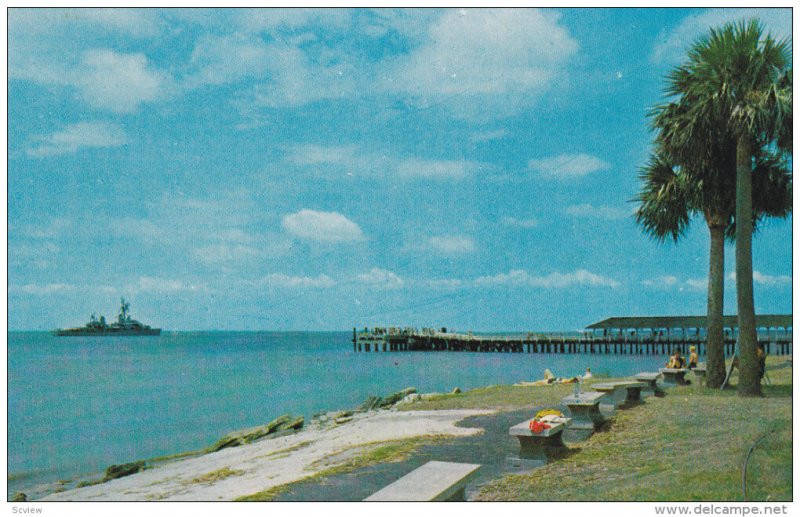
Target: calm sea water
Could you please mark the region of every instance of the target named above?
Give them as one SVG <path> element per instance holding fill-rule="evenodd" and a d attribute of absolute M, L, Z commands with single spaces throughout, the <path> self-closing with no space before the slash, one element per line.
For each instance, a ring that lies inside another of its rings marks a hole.
<path fill-rule="evenodd" d="M 617 377 L 660 367 L 665 359 L 658 356 L 630 356 L 420 352 L 354 353 L 349 332 L 234 332 L 166 333 L 159 337 L 124 337 L 118 338 L 56 337 L 40 332 L 11 332 L 8 337 L 8 492 L 25 491 L 36 493 L 49 482 L 95 476 L 109 465 L 203 448 L 230 431 L 265 423 L 284 413 L 309 417 L 321 411 L 355 408 L 370 395 L 385 395 L 413 385 L 420 392 L 439 392 L 540 379 L 546 367 L 563 377 L 581 374 L 588 365 L 595 372 Z"/>

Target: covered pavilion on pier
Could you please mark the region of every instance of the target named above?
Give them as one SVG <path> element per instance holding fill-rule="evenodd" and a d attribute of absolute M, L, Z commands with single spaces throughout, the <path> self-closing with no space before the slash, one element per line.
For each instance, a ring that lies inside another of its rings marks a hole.
<path fill-rule="evenodd" d="M 705 343 L 707 320 L 706 316 L 638 316 L 636 317 L 613 317 L 588 325 L 586 329 L 591 337 L 598 338 L 634 340 L 663 341 L 685 344 L 696 342 Z M 780 345 L 791 343 L 793 322 L 791 315 L 766 314 L 768 315 L 756 315 L 756 325 L 760 343 L 775 344 L 779 351 Z M 738 333 L 738 325 L 737 316 L 723 316 L 723 325 L 726 345 L 734 345 Z"/>

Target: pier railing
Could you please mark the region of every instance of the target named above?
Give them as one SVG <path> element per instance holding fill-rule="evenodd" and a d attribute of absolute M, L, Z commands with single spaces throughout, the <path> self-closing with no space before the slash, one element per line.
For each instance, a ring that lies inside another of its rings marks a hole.
<path fill-rule="evenodd" d="M 699 355 L 706 354 L 706 337 L 701 335 L 670 336 L 655 334 L 622 334 L 605 336 L 529 333 L 502 335 L 490 335 L 439 331 L 431 329 L 391 328 L 366 329 L 362 331 L 353 330 L 353 344 L 355 352 L 401 352 L 412 351 L 435 352 L 441 351 L 460 352 L 543 353 L 568 354 L 613 354 L 668 355 L 676 348 L 687 354 L 690 346 L 695 346 Z M 759 335 L 759 340 L 768 354 L 792 355 L 792 336 L 790 332 L 782 335 Z M 730 335 L 724 339 L 724 352 L 726 356 L 733 356 L 736 340 Z"/>

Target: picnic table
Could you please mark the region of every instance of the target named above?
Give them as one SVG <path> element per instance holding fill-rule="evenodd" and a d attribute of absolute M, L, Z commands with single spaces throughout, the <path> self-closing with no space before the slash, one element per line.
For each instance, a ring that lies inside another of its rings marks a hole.
<path fill-rule="evenodd" d="M 411 501 L 465 501 L 465 486 L 476 476 L 481 465 L 438 461 L 430 461 L 369 496 L 364 501 L 402 502 Z"/>
<path fill-rule="evenodd" d="M 511 458 L 513 463 L 519 463 L 531 466 L 538 466 L 546 464 L 549 460 L 564 448 L 563 432 L 569 425 L 572 419 L 562 417 L 555 421 L 548 421 L 549 428 L 535 434 L 530 427 L 530 421 L 526 420 L 510 428 L 509 434 L 518 438 L 520 445 L 519 458 Z"/>
<path fill-rule="evenodd" d="M 665 384 L 679 385 L 686 385 L 690 383 L 684 378 L 686 374 L 690 370 L 686 368 L 662 368 L 658 371 L 663 375 L 663 379 Z"/>
<path fill-rule="evenodd" d="M 561 402 L 569 408 L 572 420 L 569 428 L 580 429 L 586 429 L 594 431 L 605 421 L 605 417 L 601 414 L 599 409 L 600 401 L 605 395 L 604 393 L 593 391 L 591 392 L 583 392 L 577 395 L 570 395 L 563 398 Z"/>
<path fill-rule="evenodd" d="M 597 391 L 606 394 L 608 399 L 614 407 L 616 409 L 631 407 L 641 402 L 641 390 L 647 387 L 648 383 L 637 381 L 616 381 L 618 382 L 601 383 L 595 384 L 591 387 Z M 616 393 L 624 389 L 626 393 L 624 399 L 616 397 Z"/>
<path fill-rule="evenodd" d="M 658 397 L 663 397 L 667 394 L 662 390 L 660 389 L 657 383 L 658 378 L 662 376 L 660 372 L 639 372 L 634 377 L 637 381 L 646 383 L 648 389 L 653 392 L 654 395 Z"/>

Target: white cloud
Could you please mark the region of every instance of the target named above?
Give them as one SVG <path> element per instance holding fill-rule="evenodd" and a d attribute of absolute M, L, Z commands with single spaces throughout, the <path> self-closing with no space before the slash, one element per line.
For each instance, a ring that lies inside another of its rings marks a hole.
<path fill-rule="evenodd" d="M 710 28 L 718 28 L 729 22 L 757 18 L 763 23 L 767 32 L 780 39 L 792 36 L 792 10 L 787 8 L 781 9 L 748 8 L 750 9 L 710 9 L 702 13 L 685 18 L 677 27 L 669 32 L 662 32 L 659 36 L 650 59 L 655 63 L 661 63 L 676 64 L 685 58 L 686 52 L 698 38 L 707 34 Z"/>
<path fill-rule="evenodd" d="M 792 277 L 788 275 L 770 275 L 759 272 L 761 271 L 753 270 L 753 280 L 754 284 L 769 286 L 783 286 L 792 284 Z M 736 281 L 736 276 L 735 272 L 730 272 L 726 278 L 732 281 Z"/>
<path fill-rule="evenodd" d="M 334 172 L 365 178 L 378 178 L 385 179 L 398 178 L 406 180 L 460 180 L 470 176 L 481 168 L 480 163 L 464 160 L 433 160 L 416 157 L 399 158 L 388 153 L 365 148 L 355 144 L 337 145 L 322 145 L 305 143 L 287 147 L 285 159 L 288 164 L 302 167 L 319 174 Z"/>
<path fill-rule="evenodd" d="M 477 278 L 474 282 L 475 285 L 480 287 L 501 286 L 525 286 L 530 285 L 533 277 L 523 270 L 512 270 L 508 273 L 502 273 L 491 276 L 484 276 Z"/>
<path fill-rule="evenodd" d="M 708 278 L 690 278 L 683 281 L 672 275 L 666 275 L 650 279 L 643 280 L 641 284 L 647 287 L 666 289 L 675 288 L 682 290 L 686 288 L 696 290 L 705 290 L 708 286 Z M 770 275 L 764 274 L 758 271 L 753 271 L 753 280 L 755 284 L 766 286 L 787 286 L 792 284 L 792 277 L 788 275 Z M 735 282 L 736 276 L 735 272 L 731 272 L 724 276 L 726 280 L 730 282 Z M 727 287 L 733 287 L 730 283 Z"/>
<path fill-rule="evenodd" d="M 114 34 L 125 34 L 137 38 L 154 37 L 160 30 L 160 24 L 157 11 L 148 9 L 112 8 L 90 8 L 88 9 L 74 9 L 69 12 L 70 23 L 83 19 L 83 23 L 88 27 L 99 28 Z"/>
<path fill-rule="evenodd" d="M 459 235 L 451 236 L 432 236 L 427 241 L 427 248 L 444 255 L 452 255 L 470 253 L 476 250 L 476 246 L 474 241 L 471 237 Z"/>
<path fill-rule="evenodd" d="M 538 226 L 539 223 L 538 220 L 532 218 L 526 219 L 519 219 L 512 217 L 504 217 L 501 219 L 501 223 L 506 226 L 528 229 Z"/>
<path fill-rule="evenodd" d="M 274 108 L 297 107 L 328 99 L 351 98 L 358 95 L 358 74 L 363 74 L 352 61 L 352 57 L 338 49 L 327 49 L 322 57 L 311 58 L 300 48 L 288 42 L 269 45 L 266 49 L 269 68 L 269 77 L 265 82 L 252 88 L 238 99 L 237 106 L 245 113 L 255 108 Z"/>
<path fill-rule="evenodd" d="M 78 89 L 85 102 L 91 106 L 117 113 L 130 113 L 135 111 L 141 103 L 154 101 L 165 96 L 171 87 L 171 78 L 166 74 L 151 67 L 145 55 L 141 54 L 121 54 L 109 49 L 94 49 L 84 52 L 79 68 L 74 75 L 73 83 Z"/>
<path fill-rule="evenodd" d="M 560 13 L 553 10 L 523 9 L 418 10 L 312 9 L 294 8 L 220 11 L 137 9 L 10 9 L 9 14 L 9 78 L 74 88 L 88 106 L 117 113 L 132 113 L 143 103 L 156 101 L 172 94 L 205 85 L 223 85 L 254 79 L 260 83 L 234 95 L 234 103 L 248 119 L 241 127 L 263 124 L 263 109 L 303 106 L 323 100 L 391 97 L 390 101 L 416 106 L 440 105 L 457 118 L 496 118 L 511 115 L 537 101 L 559 79 L 565 77 L 569 60 L 578 51 L 578 43 L 560 22 Z M 180 31 L 197 34 L 189 61 L 172 63 L 169 70 L 155 66 L 134 44 L 142 40 L 164 45 Z M 371 43 L 388 36 L 397 41 L 405 51 L 378 57 L 370 54 Z M 503 133 L 493 132 L 477 140 L 500 138 Z M 179 70 L 184 75 L 178 82 L 170 70 Z"/>
<path fill-rule="evenodd" d="M 46 85 L 73 89 L 88 106 L 115 113 L 131 113 L 142 103 L 159 99 L 171 91 L 174 84 L 170 75 L 151 66 L 143 53 L 121 53 L 111 48 L 123 43 L 128 46 L 136 40 L 156 38 L 162 31 L 161 11 L 154 9 L 10 9 L 8 27 L 9 80 L 25 80 Z"/>
<path fill-rule="evenodd" d="M 41 136 L 36 138 L 38 145 L 28 149 L 28 155 L 34 157 L 40 157 L 75 153 L 82 148 L 100 148 L 121 146 L 126 144 L 128 139 L 123 129 L 114 123 L 99 121 L 93 122 L 80 122 L 67 126 L 62 130 L 47 136 Z"/>
<path fill-rule="evenodd" d="M 249 125 L 258 125 L 261 108 L 297 107 L 323 100 L 351 97 L 357 94 L 356 79 L 358 68 L 346 50 L 328 47 L 319 53 L 306 51 L 304 44 L 316 41 L 320 26 L 308 27 L 308 32 L 295 33 L 292 26 L 303 26 L 308 23 L 326 23 L 325 10 L 308 11 L 308 16 L 298 16 L 290 11 L 284 16 L 276 16 L 276 10 L 251 11 L 253 16 L 233 16 L 233 24 L 224 34 L 206 33 L 197 39 L 191 58 L 192 70 L 184 80 L 184 86 L 190 89 L 200 86 L 235 83 L 254 78 L 257 83 L 235 94 L 233 103 L 247 117 L 252 118 Z M 266 38 L 258 33 L 262 28 L 271 34 Z M 291 21 L 288 27 L 281 20 Z M 327 25 L 323 25 L 326 31 L 332 28 Z"/>
<path fill-rule="evenodd" d="M 349 28 L 351 23 L 351 13 L 345 9 L 292 8 L 275 8 L 265 9 L 240 9 L 235 13 L 238 17 L 238 22 L 243 30 L 254 32 L 268 31 L 273 33 L 277 30 L 291 32 L 311 26 L 323 26 L 329 30 L 343 31 Z"/>
<path fill-rule="evenodd" d="M 165 294 L 176 293 L 186 291 L 204 291 L 207 289 L 205 285 L 193 284 L 187 284 L 179 280 L 154 277 L 144 276 L 139 278 L 137 284 L 133 285 L 127 287 L 127 291 L 134 293 L 152 293 Z"/>
<path fill-rule="evenodd" d="M 792 277 L 788 275 L 778 275 L 776 276 L 764 274 L 758 271 L 753 271 L 753 278 L 754 282 L 763 285 L 769 285 L 773 286 L 784 285 L 791 285 L 792 281 Z"/>
<path fill-rule="evenodd" d="M 272 273 L 262 278 L 258 283 L 260 286 L 275 288 L 302 289 L 319 289 L 330 288 L 336 285 L 335 281 L 327 275 L 321 274 L 316 277 L 301 276 L 291 276 L 280 273 Z"/>
<path fill-rule="evenodd" d="M 320 242 L 327 242 L 331 243 L 359 241 L 365 238 L 359 226 L 341 214 L 334 212 L 322 212 L 307 209 L 303 209 L 296 213 L 285 216 L 282 221 L 283 228 L 289 233 L 302 239 Z"/>
<path fill-rule="evenodd" d="M 572 216 L 597 218 L 609 220 L 617 220 L 626 218 L 631 216 L 631 211 L 623 208 L 605 205 L 597 207 L 587 203 L 588 204 L 572 205 L 565 209 L 565 213 Z"/>
<path fill-rule="evenodd" d="M 477 167 L 472 162 L 466 161 L 454 161 L 409 159 L 400 163 L 397 170 L 398 176 L 402 178 L 441 179 L 463 179 L 474 171 Z"/>
<path fill-rule="evenodd" d="M 233 103 L 239 110 L 245 120 L 238 126 L 244 129 L 264 125 L 264 109 L 305 106 L 322 100 L 352 98 L 366 95 L 370 90 L 365 87 L 375 75 L 374 68 L 364 65 L 370 61 L 353 54 L 348 46 L 360 27 L 355 21 L 356 11 L 344 9 L 273 9 L 237 10 L 229 18 L 224 36 L 212 36 L 199 40 L 193 54 L 193 64 L 197 70 L 190 76 L 189 85 L 232 83 L 247 78 L 256 78 L 259 83 L 236 95 Z M 337 34 L 341 45 L 329 46 L 321 41 L 321 34 Z M 315 50 L 307 49 L 311 43 Z"/>
<path fill-rule="evenodd" d="M 595 274 L 583 269 L 580 269 L 570 273 L 562 273 L 554 272 L 545 276 L 533 276 L 523 270 L 513 270 L 508 273 L 503 273 L 496 275 L 479 277 L 474 281 L 474 285 L 480 287 L 492 287 L 497 286 L 522 287 L 563 288 L 577 286 L 600 287 L 609 287 L 614 288 L 619 286 L 618 282 L 610 278 Z"/>
<path fill-rule="evenodd" d="M 68 292 L 72 292 L 77 289 L 74 285 L 59 283 L 53 283 L 51 284 L 42 285 L 32 284 L 27 284 L 19 286 L 10 286 L 8 291 L 31 295 L 44 296 Z"/>
<path fill-rule="evenodd" d="M 237 104 L 242 113 L 258 125 L 259 109 L 299 106 L 327 99 L 364 98 L 389 96 L 407 107 L 440 106 L 458 119 L 491 119 L 511 115 L 537 101 L 566 72 L 568 60 L 578 51 L 578 43 L 559 22 L 560 14 L 551 10 L 524 9 L 418 10 L 275 10 L 243 11 L 232 23 L 237 34 L 230 49 L 230 56 L 267 53 L 268 69 L 264 82 L 241 97 Z M 353 44 L 352 40 L 369 42 L 390 34 L 408 48 L 406 52 L 377 59 L 364 55 L 364 44 Z M 253 70 L 248 63 L 222 62 L 215 56 L 208 64 L 217 63 L 203 73 L 218 79 L 243 77 Z M 337 37 L 344 45 L 330 46 L 326 36 Z"/>
<path fill-rule="evenodd" d="M 49 296 L 61 294 L 73 294 L 90 295 L 99 293 L 104 294 L 113 294 L 118 293 L 118 289 L 105 285 L 77 285 L 61 283 L 52 283 L 43 285 L 33 284 L 27 284 L 19 286 L 10 285 L 8 289 L 10 293 L 18 293 L 37 296 Z M 129 286 L 125 288 L 125 293 L 137 291 L 137 288 Z"/>
<path fill-rule="evenodd" d="M 678 278 L 674 276 L 670 275 L 664 275 L 652 279 L 648 279 L 641 281 L 642 285 L 649 287 L 660 288 L 664 289 L 673 287 L 678 284 Z"/>
<path fill-rule="evenodd" d="M 191 253 L 194 258 L 199 261 L 209 265 L 214 265 L 229 266 L 239 263 L 253 260 L 261 256 L 263 252 L 250 246 L 230 241 L 223 241 L 194 248 Z"/>
<path fill-rule="evenodd" d="M 277 223 L 271 216 L 268 224 L 262 219 L 266 214 L 261 210 L 256 210 L 251 191 L 242 190 L 221 191 L 212 198 L 193 198 L 174 191 L 164 193 L 160 200 L 145 204 L 146 215 L 142 217 L 111 218 L 103 216 L 92 222 L 101 226 L 124 228 L 125 235 L 144 245 L 155 248 L 149 252 L 161 253 L 165 248 L 179 254 L 193 264 L 210 268 L 215 272 L 245 274 L 245 267 L 255 268 L 279 259 L 291 251 L 292 240 L 277 228 L 269 228 Z"/>
<path fill-rule="evenodd" d="M 70 71 L 77 65 L 80 40 L 93 40 L 109 37 L 118 41 L 124 37 L 147 38 L 156 36 L 161 30 L 160 11 L 155 9 L 133 9 L 83 8 L 79 9 L 27 8 L 10 8 L 8 12 L 8 35 L 9 79 L 22 79 L 49 84 L 67 84 L 72 78 Z"/>
<path fill-rule="evenodd" d="M 493 117 L 504 116 L 514 111 L 518 102 L 529 104 L 545 92 L 564 69 L 569 58 L 578 51 L 578 43 L 559 22 L 560 14 L 554 11 L 531 9 L 481 9 L 459 10 L 447 10 L 430 26 L 425 42 L 411 51 L 408 55 L 387 66 L 385 88 L 389 91 L 412 96 L 424 105 L 442 103 L 458 118 L 473 118 L 477 115 Z M 502 97 L 504 102 L 490 102 L 493 98 L 498 101 Z"/>
<path fill-rule="evenodd" d="M 556 156 L 546 158 L 530 160 L 528 165 L 531 170 L 535 171 L 544 179 L 568 179 L 579 178 L 600 170 L 609 168 L 609 165 L 597 157 L 582 153 L 580 154 L 563 154 Z"/>
<path fill-rule="evenodd" d="M 50 239 L 62 239 L 66 237 L 66 230 L 71 226 L 71 221 L 55 218 L 46 226 L 24 225 L 19 227 L 9 224 L 8 231 L 7 255 L 9 264 L 16 268 L 21 266 L 26 268 L 31 267 L 42 270 L 58 264 L 63 261 L 60 255 L 61 247 Z"/>
<path fill-rule="evenodd" d="M 685 283 L 690 288 L 700 290 L 704 290 L 708 288 L 708 278 L 702 278 L 700 279 L 687 279 Z"/>
<path fill-rule="evenodd" d="M 268 73 L 271 59 L 269 46 L 260 38 L 249 34 L 238 33 L 225 35 L 209 34 L 202 34 L 197 39 L 191 57 L 191 64 L 197 70 L 186 79 L 186 87 L 192 87 L 208 84 L 215 85 L 231 83 L 251 77 L 258 77 Z"/>
<path fill-rule="evenodd" d="M 403 287 L 404 283 L 403 279 L 393 272 L 378 268 L 373 268 L 367 273 L 356 276 L 358 282 L 365 284 L 376 289 L 397 289 Z"/>
<path fill-rule="evenodd" d="M 651 289 L 669 290 L 676 289 L 683 292 L 685 289 L 696 290 L 703 290 L 707 289 L 708 283 L 707 279 L 703 278 L 691 278 L 682 280 L 673 275 L 664 275 L 653 278 L 642 280 L 640 284 Z"/>
<path fill-rule="evenodd" d="M 73 223 L 70 219 L 60 218 L 51 218 L 46 224 L 30 225 L 26 225 L 12 228 L 9 224 L 9 234 L 17 234 L 24 237 L 34 239 L 55 239 L 62 238 L 66 235 L 67 230 L 71 228 Z"/>

